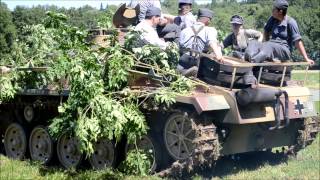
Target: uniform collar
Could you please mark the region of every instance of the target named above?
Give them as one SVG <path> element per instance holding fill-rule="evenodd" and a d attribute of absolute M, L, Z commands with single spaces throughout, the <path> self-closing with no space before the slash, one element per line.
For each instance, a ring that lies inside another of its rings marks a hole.
<path fill-rule="evenodd" d="M 281 21 L 279 25 L 282 26 L 287 26 L 288 22 L 288 19 L 287 14 L 282 21 Z"/>
<path fill-rule="evenodd" d="M 197 25 L 201 25 L 205 26 L 205 24 L 201 22 L 198 21 L 194 24 Z"/>

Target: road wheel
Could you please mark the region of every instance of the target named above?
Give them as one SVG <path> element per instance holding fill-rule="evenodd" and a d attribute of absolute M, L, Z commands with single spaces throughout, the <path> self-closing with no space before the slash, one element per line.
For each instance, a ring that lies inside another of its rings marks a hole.
<path fill-rule="evenodd" d="M 25 156 L 27 148 L 27 136 L 25 131 L 21 125 L 17 123 L 11 123 L 6 130 L 4 138 L 4 144 L 6 155 L 11 158 L 16 159 L 23 159 Z"/>
<path fill-rule="evenodd" d="M 160 167 L 161 162 L 162 158 L 161 157 L 161 152 L 162 154 L 160 147 L 158 143 L 151 135 L 148 134 L 143 136 L 136 142 L 137 148 L 142 150 L 146 153 L 149 158 L 151 163 L 150 172 L 153 173 Z M 135 149 L 135 145 L 133 144 L 127 144 L 126 149 L 126 153 L 130 151 L 131 150 Z"/>
<path fill-rule="evenodd" d="M 32 131 L 30 135 L 29 142 L 29 148 L 31 159 L 34 160 L 42 162 L 44 164 L 48 164 L 52 158 L 54 150 L 53 149 L 53 142 L 47 130 L 42 126 L 36 126 Z"/>
<path fill-rule="evenodd" d="M 94 153 L 90 156 L 89 161 L 89 162 L 94 169 L 102 169 L 113 166 L 115 162 L 115 148 L 112 142 L 108 140 L 102 139 L 100 140 L 98 140 L 94 145 Z"/>
<path fill-rule="evenodd" d="M 57 142 L 57 155 L 59 160 L 63 167 L 67 168 L 75 168 L 79 166 L 81 162 L 83 156 L 81 152 L 80 153 L 80 148 L 78 140 L 74 137 L 71 137 L 64 133 L 59 138 Z"/>

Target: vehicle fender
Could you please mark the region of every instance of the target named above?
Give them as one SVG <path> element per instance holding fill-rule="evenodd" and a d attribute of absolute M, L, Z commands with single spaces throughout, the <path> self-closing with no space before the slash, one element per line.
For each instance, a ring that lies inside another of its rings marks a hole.
<path fill-rule="evenodd" d="M 196 110 L 198 114 L 201 114 L 202 112 L 218 110 L 225 110 L 230 109 L 230 107 L 223 95 L 217 95 L 202 93 L 198 93 L 188 96 L 182 96 L 184 95 L 178 96 L 176 98 L 176 102 L 192 105 Z"/>

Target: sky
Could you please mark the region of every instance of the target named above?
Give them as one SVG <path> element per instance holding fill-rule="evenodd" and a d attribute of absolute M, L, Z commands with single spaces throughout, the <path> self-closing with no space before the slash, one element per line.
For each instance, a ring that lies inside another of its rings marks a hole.
<path fill-rule="evenodd" d="M 128 3 L 132 0 L 0 0 L 2 2 L 6 3 L 9 9 L 13 10 L 17 5 L 22 6 L 30 7 L 40 5 L 55 5 L 59 7 L 63 7 L 67 8 L 74 7 L 76 8 L 81 7 L 85 5 L 89 5 L 98 9 L 100 8 L 101 3 L 102 3 L 104 8 L 107 4 L 109 5 L 113 4 L 114 5 L 118 5 L 122 3 Z M 212 1 L 210 0 L 196 0 L 196 2 L 200 4 L 203 3 L 209 3 Z"/>

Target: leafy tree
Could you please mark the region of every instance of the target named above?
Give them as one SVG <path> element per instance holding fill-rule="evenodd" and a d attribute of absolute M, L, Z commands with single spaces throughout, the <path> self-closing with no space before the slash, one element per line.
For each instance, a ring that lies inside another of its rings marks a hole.
<path fill-rule="evenodd" d="M 14 25 L 12 22 L 12 17 L 10 12 L 6 5 L 3 3 L 1 3 L 0 6 L 0 49 L 0 57 L 2 57 L 9 53 L 11 52 L 11 49 L 16 36 L 16 30 Z M 1 60 L 2 58 L 0 59 L 0 63 L 2 63 Z"/>

